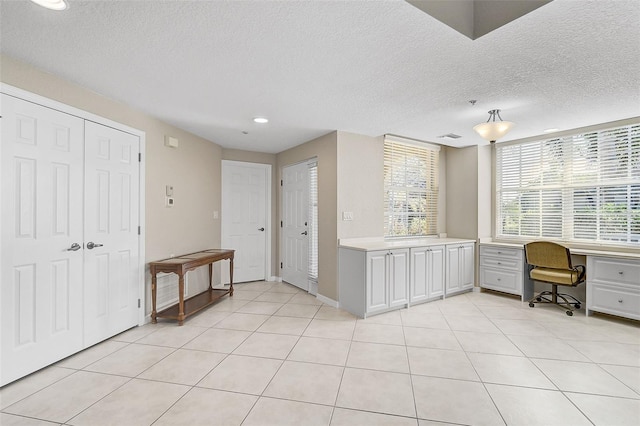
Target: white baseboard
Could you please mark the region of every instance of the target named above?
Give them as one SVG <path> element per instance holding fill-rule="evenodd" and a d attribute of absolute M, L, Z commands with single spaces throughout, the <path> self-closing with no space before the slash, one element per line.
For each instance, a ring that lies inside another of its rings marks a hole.
<path fill-rule="evenodd" d="M 473 290 L 473 292 L 481 292 L 481 287 L 474 287 Z"/>
<path fill-rule="evenodd" d="M 281 277 L 272 276 L 267 280 L 270 282 L 282 282 L 282 281 Z"/>
<path fill-rule="evenodd" d="M 335 308 L 339 308 L 339 302 L 329 298 L 320 294 L 317 294 L 316 297 L 317 299 L 326 304 L 330 306 Z"/>

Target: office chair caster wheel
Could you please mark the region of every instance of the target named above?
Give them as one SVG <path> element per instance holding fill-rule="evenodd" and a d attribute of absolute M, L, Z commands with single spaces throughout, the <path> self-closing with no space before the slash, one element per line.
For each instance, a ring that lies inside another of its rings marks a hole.
<path fill-rule="evenodd" d="M 541 303 L 542 299 L 541 297 L 537 297 L 536 299 L 539 303 L 540 301 Z"/>
<path fill-rule="evenodd" d="M 529 307 L 533 308 L 535 306 L 533 302 L 530 302 L 529 305 Z"/>
<path fill-rule="evenodd" d="M 569 316 L 573 316 L 573 312 L 571 311 L 566 311 L 566 314 Z"/>
<path fill-rule="evenodd" d="M 581 307 L 582 306 L 578 303 L 577 303 L 574 305 L 576 309 L 580 309 Z"/>

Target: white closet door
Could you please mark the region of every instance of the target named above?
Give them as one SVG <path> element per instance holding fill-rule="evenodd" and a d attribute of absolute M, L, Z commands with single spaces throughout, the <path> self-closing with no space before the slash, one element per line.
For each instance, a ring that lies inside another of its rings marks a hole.
<path fill-rule="evenodd" d="M 85 136 L 85 272 L 84 276 L 85 304 L 85 345 L 90 345 L 136 325 L 138 321 L 138 282 L 139 166 L 139 137 L 108 127 L 87 121 Z"/>
<path fill-rule="evenodd" d="M 0 305 L 2 312 L 0 386 L 80 350 L 83 346 L 82 295 L 83 241 L 82 237 L 83 149 L 83 120 L 69 115 L 3 94 L 0 99 L 2 119 L 0 158 L 1 168 L 1 246 Z M 76 243 L 78 250 L 68 250 Z"/>

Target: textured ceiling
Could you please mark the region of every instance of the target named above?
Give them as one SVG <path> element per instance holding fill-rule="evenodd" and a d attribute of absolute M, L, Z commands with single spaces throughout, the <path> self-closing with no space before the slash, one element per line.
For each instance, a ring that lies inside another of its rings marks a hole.
<path fill-rule="evenodd" d="M 387 133 L 457 146 L 485 143 L 472 131 L 472 126 L 487 119 L 489 109 L 501 108 L 503 119 L 517 123 L 505 140 L 540 135 L 545 128 L 569 129 L 640 115 L 640 1 L 633 1 L 554 1 L 473 41 L 404 1 L 73 1 L 66 12 L 51 12 L 26 1 L 0 1 L 0 51 L 145 112 L 229 148 L 276 153 L 336 129 L 373 136 Z M 446 142 L 436 136 L 454 132 L 463 138 Z M 254 116 L 267 116 L 271 121 L 265 126 L 251 122 Z M 474 107 L 467 101 L 477 99 Z"/>

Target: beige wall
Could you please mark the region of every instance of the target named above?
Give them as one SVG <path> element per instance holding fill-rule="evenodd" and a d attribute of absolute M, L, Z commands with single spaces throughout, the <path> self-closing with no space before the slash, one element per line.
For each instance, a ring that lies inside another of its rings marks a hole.
<path fill-rule="evenodd" d="M 277 248 L 279 234 L 277 201 L 278 187 L 278 175 L 277 158 L 276 154 L 262 153 L 257 152 L 223 148 L 222 151 L 222 160 L 236 161 L 271 165 L 271 227 L 271 249 L 272 257 L 271 274 L 273 278 L 279 276 L 279 258 Z"/>
<path fill-rule="evenodd" d="M 145 219 L 146 253 L 146 262 L 220 245 L 220 224 L 218 219 L 214 219 L 214 211 L 220 211 L 220 165 L 222 149 L 218 145 L 160 121 L 128 106 L 100 95 L 6 56 L 1 56 L 0 78 L 2 82 L 75 107 L 146 132 L 146 150 L 143 154 L 146 170 L 146 215 Z M 165 187 L 168 183 L 174 186 L 175 207 L 165 208 Z M 179 139 L 179 146 L 176 150 L 164 146 L 164 135 L 170 135 Z M 147 285 L 147 312 L 150 311 L 149 285 Z"/>
<path fill-rule="evenodd" d="M 318 212 L 319 216 L 318 230 L 319 234 L 318 249 L 319 254 L 318 261 L 319 265 L 318 276 L 318 293 L 323 296 L 338 301 L 337 269 L 337 150 L 337 142 L 338 132 L 333 132 L 277 154 L 278 182 L 280 181 L 283 167 L 294 164 L 316 157 L 318 162 Z M 280 191 L 277 191 L 277 200 L 278 212 L 282 201 Z M 274 254 L 279 260 L 280 246 Z"/>
<path fill-rule="evenodd" d="M 478 233 L 478 146 L 472 146 L 464 148 L 447 148 L 446 160 L 447 166 L 446 174 L 447 192 L 446 202 L 447 222 L 447 233 L 449 237 L 477 239 Z"/>
<path fill-rule="evenodd" d="M 374 237 L 380 237 L 384 235 L 384 174 L 383 167 L 384 141 L 382 137 L 376 138 L 339 131 L 337 135 L 337 202 L 338 206 L 336 215 L 337 223 L 337 238 Z M 342 215 L 345 211 L 353 213 L 353 221 L 342 221 Z"/>

